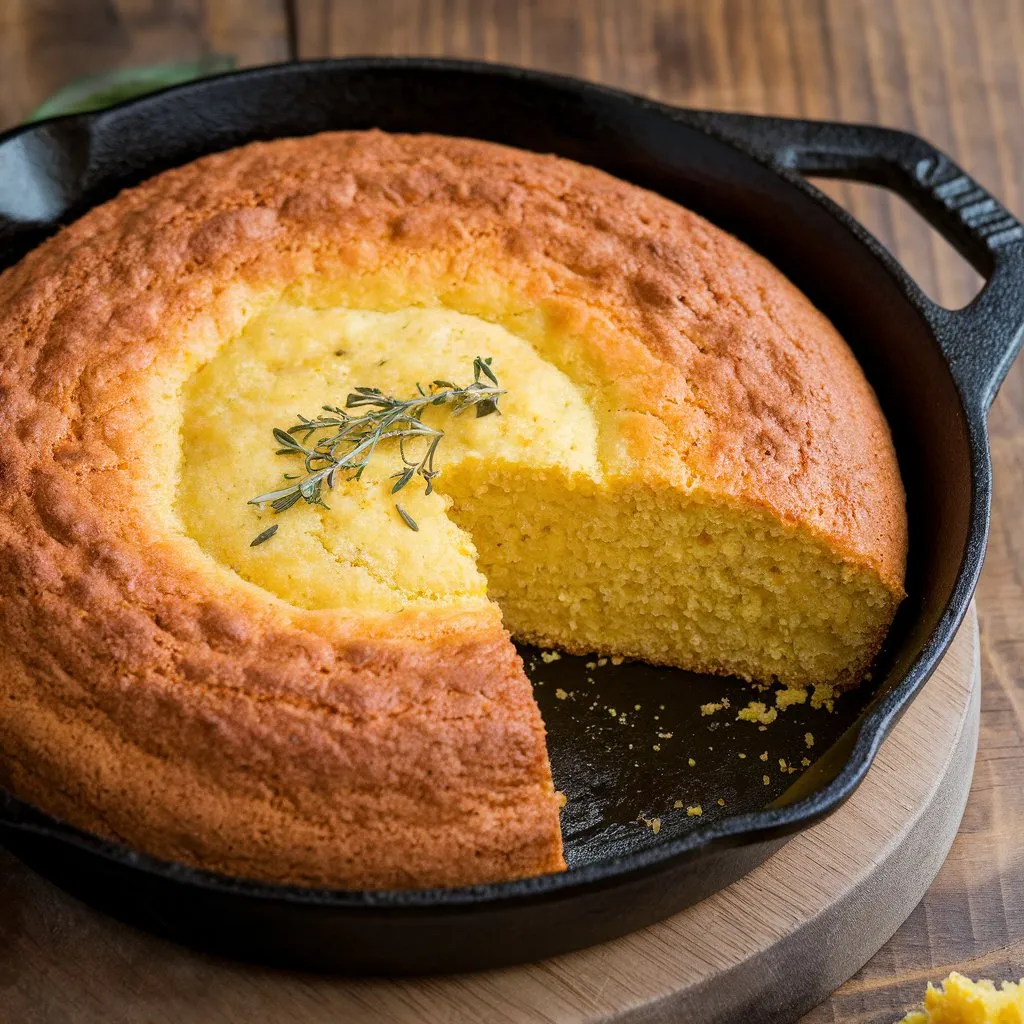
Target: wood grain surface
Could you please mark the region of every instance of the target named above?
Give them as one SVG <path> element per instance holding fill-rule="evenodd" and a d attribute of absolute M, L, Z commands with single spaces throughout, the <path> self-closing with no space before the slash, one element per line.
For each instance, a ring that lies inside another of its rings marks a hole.
<path fill-rule="evenodd" d="M 944 149 L 1017 214 L 1023 212 L 1024 2 L 1016 0 L 419 0 L 0 0 L 0 128 L 14 123 L 63 82 L 111 67 L 185 59 L 212 51 L 235 54 L 240 63 L 359 53 L 416 53 L 482 57 L 578 74 L 681 104 L 792 115 L 872 121 L 916 131 Z M 919 994 L 925 983 L 955 968 L 976 976 L 1019 977 L 1024 971 L 1024 406 L 1024 359 L 1011 371 L 990 415 L 995 480 L 992 540 L 979 592 L 984 686 L 980 749 L 974 785 L 961 833 L 945 866 L 917 911 L 874 959 L 806 1020 L 882 1023 Z M 977 276 L 900 201 L 870 187 L 832 184 L 827 188 L 888 245 L 930 294 L 951 307 L 967 302 L 978 286 Z M 4 914 L 3 871 L 0 867 L 0 915 Z"/>

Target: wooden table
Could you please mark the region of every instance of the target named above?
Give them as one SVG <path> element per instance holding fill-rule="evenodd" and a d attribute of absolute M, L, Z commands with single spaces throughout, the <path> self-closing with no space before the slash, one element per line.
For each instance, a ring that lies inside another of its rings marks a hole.
<path fill-rule="evenodd" d="M 916 131 L 946 150 L 1018 215 L 1024 211 L 1024 117 L 1024 71 L 1024 0 L 558 0 L 111 0 L 0 0 L 0 129 L 15 123 L 47 95 L 70 79 L 114 67 L 187 59 L 213 51 L 235 55 L 241 65 L 330 55 L 407 53 L 480 57 L 573 73 L 684 105 L 877 122 Z M 805 1019 L 807 1024 L 835 1021 L 889 1024 L 926 984 L 954 969 L 977 976 L 1018 977 L 1024 973 L 1024 418 L 1024 358 L 1010 372 L 991 415 L 995 487 L 991 545 L 979 592 L 984 684 L 980 749 L 972 794 L 958 840 L 938 879 L 912 917 L 862 971 Z M 899 200 L 870 187 L 829 184 L 828 189 L 905 262 L 925 290 L 950 307 L 964 304 L 978 287 L 978 277 Z M 5 888 L 18 884 L 22 870 L 0 853 L 0 983 Z M 0 1024 L 7 1022 L 0 984 Z"/>

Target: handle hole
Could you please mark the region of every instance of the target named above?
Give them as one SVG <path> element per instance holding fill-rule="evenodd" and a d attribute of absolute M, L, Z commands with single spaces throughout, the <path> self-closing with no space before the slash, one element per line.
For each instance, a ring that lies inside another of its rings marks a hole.
<path fill-rule="evenodd" d="M 902 197 L 884 188 L 869 184 L 808 176 L 808 180 L 849 212 L 890 251 L 927 295 L 938 304 L 952 310 L 966 306 L 976 297 L 985 283 L 980 274 Z"/>

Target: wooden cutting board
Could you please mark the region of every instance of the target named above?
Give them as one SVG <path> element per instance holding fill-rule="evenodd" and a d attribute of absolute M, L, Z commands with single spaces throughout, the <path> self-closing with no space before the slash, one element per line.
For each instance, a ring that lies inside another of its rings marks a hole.
<path fill-rule="evenodd" d="M 977 743 L 980 701 L 978 623 L 973 608 L 935 675 L 886 741 L 865 782 L 836 814 L 796 837 L 756 870 L 727 889 L 665 922 L 611 943 L 536 964 L 472 975 L 406 980 L 350 980 L 255 968 L 200 956 L 107 919 L 71 899 L 0 851 L 0 1024 L 278 1024 L 364 1024 L 476 1024 L 603 1021 L 618 1024 L 757 1022 L 784 1024 L 813 1007 L 864 964 L 907 917 L 934 878 L 953 841 L 966 804 Z"/>

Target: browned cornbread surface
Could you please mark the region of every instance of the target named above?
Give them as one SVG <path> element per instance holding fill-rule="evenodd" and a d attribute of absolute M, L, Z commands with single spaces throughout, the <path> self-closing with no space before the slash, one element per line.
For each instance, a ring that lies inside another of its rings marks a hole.
<path fill-rule="evenodd" d="M 362 887 L 453 884 L 534 874 L 564 867 L 542 724 L 521 666 L 492 605 L 376 616 L 353 609 L 308 610 L 288 605 L 213 562 L 161 513 L 174 499 L 155 466 L 165 454 L 149 429 L 162 414 L 153 371 L 187 353 L 196 365 L 243 328 L 260 296 L 323 301 L 322 283 L 399 272 L 411 282 L 404 300 L 484 313 L 477 294 L 500 280 L 524 312 L 543 307 L 549 323 L 589 340 L 576 359 L 578 374 L 598 381 L 612 414 L 603 424 L 603 460 L 623 474 L 638 466 L 650 487 L 693 486 L 806 529 L 878 576 L 899 600 L 906 543 L 901 487 L 887 427 L 851 353 L 825 318 L 766 262 L 692 213 L 584 166 L 473 141 L 370 133 L 332 134 L 253 145 L 164 173 L 91 212 L 0 276 L 0 717 L 0 782 L 50 812 L 158 855 L 241 875 Z"/>

